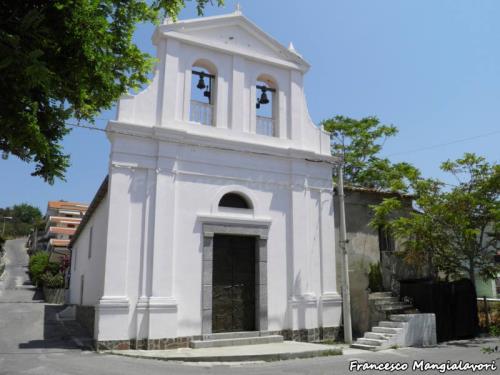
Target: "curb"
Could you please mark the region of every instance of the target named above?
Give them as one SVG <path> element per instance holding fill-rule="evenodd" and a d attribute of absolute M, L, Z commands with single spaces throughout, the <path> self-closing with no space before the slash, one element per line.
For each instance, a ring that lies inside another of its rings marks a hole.
<path fill-rule="evenodd" d="M 325 350 L 319 350 L 291 353 L 275 353 L 265 354 L 245 355 L 223 356 L 209 356 L 187 357 L 183 356 L 173 357 L 149 356 L 145 356 L 137 354 L 125 353 L 120 353 L 116 351 L 104 351 L 100 353 L 135 358 L 150 359 L 166 361 L 195 362 L 250 362 L 263 361 L 268 362 L 295 359 L 303 359 L 308 358 L 329 356 L 342 355 L 342 349 L 327 349 Z"/>

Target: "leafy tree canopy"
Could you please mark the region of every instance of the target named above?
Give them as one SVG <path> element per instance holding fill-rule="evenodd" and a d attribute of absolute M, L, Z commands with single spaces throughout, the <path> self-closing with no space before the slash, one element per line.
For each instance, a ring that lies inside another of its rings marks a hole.
<path fill-rule="evenodd" d="M 419 211 L 412 212 L 406 217 L 395 217 L 390 214 L 401 207 L 401 202 L 395 198 L 385 199 L 382 204 L 373 207 L 375 215 L 372 226 L 386 225 L 401 242 L 401 252 L 407 262 L 418 266 L 430 261 L 436 272 L 445 275 L 446 279 L 467 276 L 474 282 L 478 276 L 484 279 L 495 278 L 500 270 L 500 266 L 494 262 L 494 257 L 500 249 L 500 165 L 489 163 L 483 158 L 471 153 L 466 153 L 461 159 L 443 162 L 440 169 L 454 175 L 457 180 L 457 185 L 447 189 L 445 184 L 437 180 L 417 178 L 411 180 L 411 187 L 415 195 Z"/>
<path fill-rule="evenodd" d="M 344 179 L 346 184 L 352 186 L 363 187 L 404 192 L 408 191 L 408 181 L 417 177 L 419 173 L 417 169 L 408 163 L 392 163 L 386 158 L 381 158 L 379 154 L 386 139 L 395 136 L 398 131 L 395 126 L 381 124 L 377 117 L 366 117 L 358 120 L 342 116 L 336 116 L 321 122 L 325 130 L 331 132 L 332 153 L 343 158 L 344 164 Z"/>
<path fill-rule="evenodd" d="M 15 237 L 28 235 L 34 224 L 39 224 L 42 219 L 42 214 L 38 208 L 25 203 L 24 203 L 0 209 L 0 235 L 2 235 L 5 216 L 13 219 L 5 219 L 5 230 L 4 237 Z"/>
<path fill-rule="evenodd" d="M 161 17 L 165 14 L 175 19 L 185 5 L 185 0 L 156 0 L 152 2 L 136 0 L 77 0 L 43 1 L 33 0 L 29 1 L 0 1 L 0 114 L 0 149 L 5 157 L 12 154 L 27 162 L 34 162 L 36 166 L 32 175 L 39 176 L 51 184 L 57 178 L 63 179 L 69 163 L 69 155 L 64 154 L 60 141 L 69 131 L 66 122 L 69 118 L 90 121 L 102 110 L 109 109 L 121 95 L 146 83 L 154 62 L 153 58 L 139 49 L 131 40 L 137 24 L 144 22 L 158 23 Z M 195 0 L 199 15 L 210 0 Z M 216 0 L 217 5 L 222 5 L 224 0 Z"/>

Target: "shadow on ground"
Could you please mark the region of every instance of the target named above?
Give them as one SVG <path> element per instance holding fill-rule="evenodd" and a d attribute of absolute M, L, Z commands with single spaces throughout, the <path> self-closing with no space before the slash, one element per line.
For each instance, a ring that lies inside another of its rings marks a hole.
<path fill-rule="evenodd" d="M 452 346 L 468 348 L 481 348 L 488 345 L 498 345 L 498 340 L 495 340 L 495 338 L 473 338 L 475 339 L 459 340 L 449 341 L 443 344 L 447 346 Z"/>
<path fill-rule="evenodd" d="M 44 307 L 43 334 L 43 339 L 33 340 L 19 344 L 19 349 L 55 349 L 92 350 L 92 339 L 84 329 L 75 321 L 62 321 L 57 318 L 57 313 L 61 312 L 67 306 L 63 305 L 50 305 L 46 304 Z"/>

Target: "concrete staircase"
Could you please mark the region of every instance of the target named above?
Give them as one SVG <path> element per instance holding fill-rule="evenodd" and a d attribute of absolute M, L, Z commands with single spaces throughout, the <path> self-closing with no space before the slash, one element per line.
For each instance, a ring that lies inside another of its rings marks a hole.
<path fill-rule="evenodd" d="M 369 301 L 376 311 L 383 313 L 389 314 L 396 313 L 405 312 L 409 310 L 416 310 L 411 304 L 404 302 L 399 301 L 398 297 L 393 296 L 391 292 L 378 292 L 376 293 L 371 293 L 369 296 Z"/>
<path fill-rule="evenodd" d="M 395 346 L 399 347 L 420 346 L 429 346 L 436 345 L 436 331 L 435 318 L 434 314 L 396 314 L 390 315 L 389 320 L 385 321 L 380 321 L 377 326 L 372 327 L 372 332 L 366 332 L 362 338 L 358 338 L 356 342 L 351 345 L 352 348 L 365 349 L 365 350 L 376 351 L 390 348 Z"/>
<path fill-rule="evenodd" d="M 371 332 L 365 332 L 364 337 L 356 339 L 356 342 L 351 345 L 351 347 L 373 351 L 387 349 L 398 344 L 398 337 L 402 334 L 406 322 L 411 316 L 401 315 L 391 315 L 389 321 L 380 321 L 377 326 L 373 327 Z"/>
<path fill-rule="evenodd" d="M 253 331 L 249 331 L 247 332 L 239 332 L 217 333 L 205 335 L 203 336 L 202 340 L 194 340 L 190 342 L 190 347 L 194 349 L 203 348 L 225 347 L 229 346 L 250 345 L 274 343 L 283 343 L 283 336 L 279 335 L 271 335 L 265 332 Z"/>

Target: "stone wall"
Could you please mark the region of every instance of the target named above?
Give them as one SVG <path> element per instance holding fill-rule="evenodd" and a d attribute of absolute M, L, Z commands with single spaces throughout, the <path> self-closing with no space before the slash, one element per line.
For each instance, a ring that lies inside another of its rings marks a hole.
<path fill-rule="evenodd" d="M 142 350 L 161 350 L 183 348 L 189 347 L 190 342 L 196 340 L 202 340 L 202 335 L 183 337 L 161 339 L 121 340 L 96 341 L 95 344 L 96 351 L 115 350 L 127 350 L 131 349 Z M 312 342 L 324 340 L 339 340 L 341 331 L 341 327 L 321 327 L 320 328 L 293 330 L 290 329 L 278 331 L 266 332 L 270 335 L 282 335 L 285 340 L 289 340 L 305 342 Z M 79 306 L 83 308 L 88 306 Z"/>
<path fill-rule="evenodd" d="M 85 330 L 89 333 L 91 337 L 94 337 L 95 307 L 93 306 L 76 305 L 76 313 L 75 318 Z"/>

